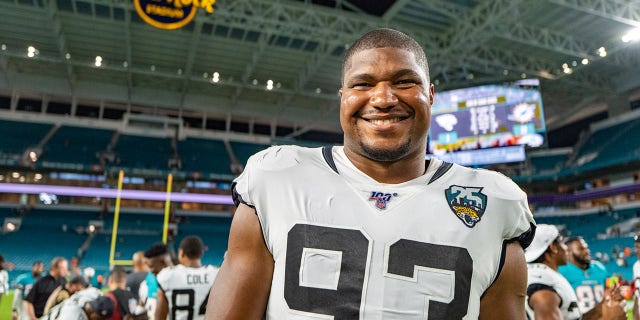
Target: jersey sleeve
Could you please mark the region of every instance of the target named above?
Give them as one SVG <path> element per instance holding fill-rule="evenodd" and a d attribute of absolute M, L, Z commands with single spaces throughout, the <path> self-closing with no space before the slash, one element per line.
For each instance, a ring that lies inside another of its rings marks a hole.
<path fill-rule="evenodd" d="M 232 186 L 232 195 L 235 205 L 242 203 L 251 207 L 255 208 L 257 200 L 257 195 L 266 192 L 275 181 L 268 181 L 271 179 L 264 179 L 265 173 L 269 173 L 286 170 L 288 168 L 294 166 L 299 163 L 298 154 L 294 146 L 272 146 L 251 156 L 248 161 L 241 175 L 234 180 Z"/>
<path fill-rule="evenodd" d="M 267 149 L 253 155 L 249 158 L 243 172 L 232 182 L 232 197 L 235 205 L 238 206 L 242 203 L 250 207 L 255 208 L 255 203 L 252 194 L 258 186 L 255 185 L 254 175 L 260 170 L 260 159 L 270 151 Z"/>
<path fill-rule="evenodd" d="M 162 269 L 157 275 L 157 283 L 159 288 L 166 292 L 166 290 L 170 288 L 170 284 L 171 274 L 174 267 L 169 267 Z"/>
<path fill-rule="evenodd" d="M 492 181 L 487 188 L 492 195 L 493 199 L 497 200 L 497 205 L 502 212 L 501 219 L 504 219 L 503 228 L 503 239 L 511 241 L 516 240 L 522 245 L 523 249 L 527 248 L 533 239 L 536 224 L 528 204 L 526 193 L 516 184 L 509 178 L 497 172 L 490 172 L 493 176 L 490 181 Z"/>
<path fill-rule="evenodd" d="M 296 167 L 309 161 L 310 152 L 320 152 L 319 149 L 306 148 L 295 146 L 272 146 L 251 156 L 248 161 L 242 174 L 234 180 L 232 193 L 235 205 L 242 203 L 254 209 L 260 222 L 264 239 L 268 249 L 272 252 L 273 248 L 269 236 L 270 230 L 274 217 L 270 215 L 267 208 L 269 203 L 276 201 L 276 190 L 283 190 L 283 186 L 290 177 L 292 168 Z M 275 214 L 271 211 L 271 215 Z"/>

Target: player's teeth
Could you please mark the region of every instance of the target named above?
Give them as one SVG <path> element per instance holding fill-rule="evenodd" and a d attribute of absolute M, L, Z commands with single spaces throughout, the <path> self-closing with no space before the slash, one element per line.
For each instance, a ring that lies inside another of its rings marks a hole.
<path fill-rule="evenodd" d="M 393 118 L 391 119 L 373 119 L 369 121 L 372 123 L 378 125 L 389 124 L 394 123 L 399 121 L 399 118 Z"/>

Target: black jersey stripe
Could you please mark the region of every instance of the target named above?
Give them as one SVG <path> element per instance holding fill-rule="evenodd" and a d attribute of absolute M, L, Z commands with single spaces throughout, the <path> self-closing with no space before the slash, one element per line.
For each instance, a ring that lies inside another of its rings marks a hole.
<path fill-rule="evenodd" d="M 322 148 L 322 150 L 323 158 L 333 171 L 339 174 L 339 172 L 337 168 L 333 157 L 332 150 L 333 147 L 329 146 L 326 146 Z"/>
<path fill-rule="evenodd" d="M 440 166 L 436 171 L 429 181 L 428 184 L 430 184 L 438 179 L 443 176 L 446 172 L 450 170 L 453 165 L 452 163 L 447 162 L 443 162 Z"/>

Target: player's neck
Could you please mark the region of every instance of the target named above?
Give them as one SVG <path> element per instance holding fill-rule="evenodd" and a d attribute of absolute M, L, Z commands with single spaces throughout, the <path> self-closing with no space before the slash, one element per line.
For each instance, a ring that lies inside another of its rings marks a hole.
<path fill-rule="evenodd" d="M 549 260 L 545 260 L 544 263 L 546 266 L 554 270 L 554 271 L 558 271 L 559 266 L 558 265 L 555 261 Z"/>
<path fill-rule="evenodd" d="M 202 266 L 201 260 L 187 260 L 183 262 L 180 263 L 186 267 L 194 268 L 198 268 Z"/>
<path fill-rule="evenodd" d="M 426 171 L 425 155 L 412 155 L 400 160 L 391 162 L 382 162 L 372 160 L 364 156 L 351 151 L 347 148 L 344 149 L 345 154 L 354 166 L 367 175 L 378 182 L 382 183 L 395 184 L 406 182 L 423 175 Z"/>

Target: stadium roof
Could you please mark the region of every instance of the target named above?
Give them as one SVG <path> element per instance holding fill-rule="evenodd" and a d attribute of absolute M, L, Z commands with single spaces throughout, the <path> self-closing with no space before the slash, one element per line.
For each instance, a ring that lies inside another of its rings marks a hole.
<path fill-rule="evenodd" d="M 117 0 L 0 0 L 0 89 L 7 94 L 18 92 L 55 99 L 59 97 L 187 110 L 201 110 L 212 116 L 251 123 L 286 124 L 296 128 L 291 137 L 313 130 L 340 132 L 337 113 L 341 58 L 348 45 L 368 30 L 380 27 L 392 27 L 410 34 L 424 46 L 431 65 L 431 76 L 437 91 L 529 77 L 541 78 L 548 127 L 555 128 L 606 109 L 606 102 L 640 88 L 640 43 L 621 41 L 622 34 L 640 26 L 640 2 L 624 0 L 399 0 L 395 1 L 335 0 L 300 1 L 218 0 L 212 15 L 199 10 L 191 23 L 177 30 L 162 30 L 147 24 L 136 13 L 133 1 Z M 38 54 L 28 57 L 28 46 L 33 46 Z M 101 67 L 95 67 L 96 55 L 102 58 Z M 266 90 L 267 80 L 272 80 L 274 89 Z M 215 71 L 219 76 L 219 83 L 211 81 Z"/>

